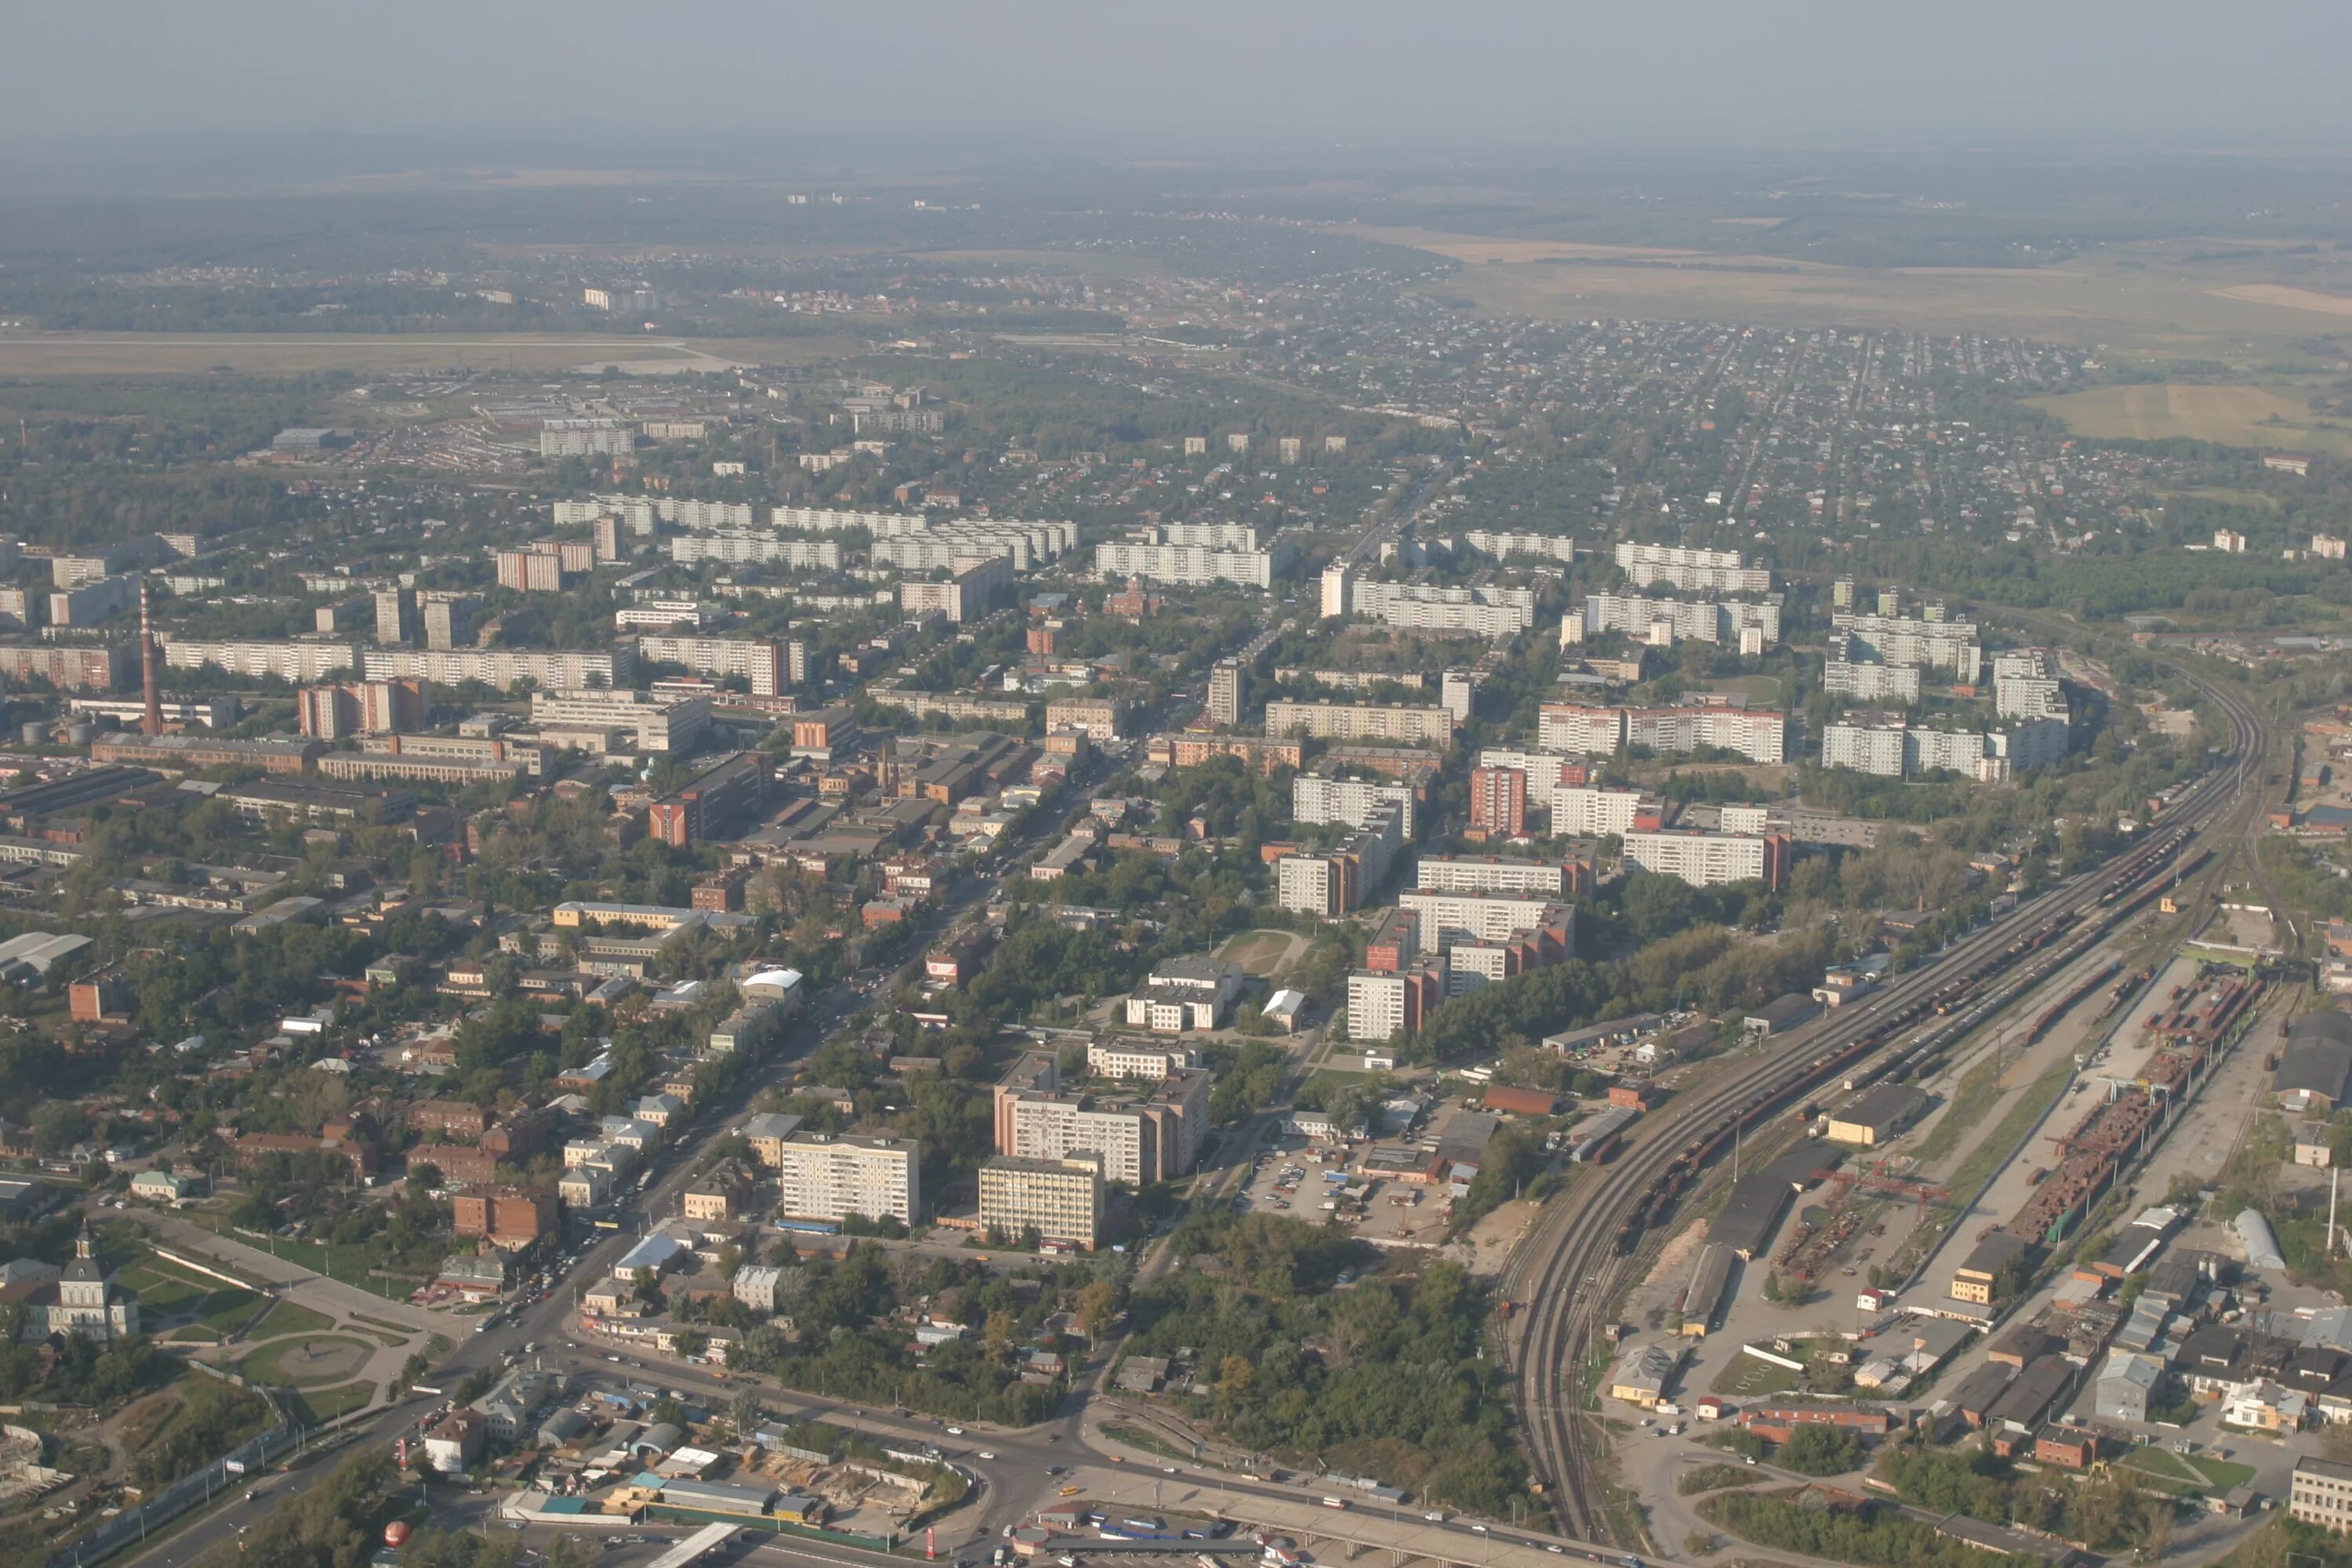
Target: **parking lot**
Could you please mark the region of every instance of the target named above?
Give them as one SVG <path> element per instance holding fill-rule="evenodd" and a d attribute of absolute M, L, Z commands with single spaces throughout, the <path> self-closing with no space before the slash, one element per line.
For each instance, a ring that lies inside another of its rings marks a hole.
<path fill-rule="evenodd" d="M 1443 1189 L 1423 1184 L 1354 1174 L 1355 1151 L 1343 1146 L 1313 1146 L 1300 1139 L 1286 1136 L 1275 1149 L 1262 1154 L 1232 1204 L 1236 1212 L 1278 1213 L 1317 1223 L 1334 1216 L 1354 1227 L 1359 1237 L 1377 1245 L 1436 1246 L 1444 1238 L 1446 1205 Z"/>

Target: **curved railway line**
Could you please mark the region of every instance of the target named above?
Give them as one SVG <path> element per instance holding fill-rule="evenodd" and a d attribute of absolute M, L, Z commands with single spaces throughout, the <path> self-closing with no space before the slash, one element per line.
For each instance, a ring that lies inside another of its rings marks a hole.
<path fill-rule="evenodd" d="M 2228 810 L 2263 763 L 2257 710 L 2232 690 L 2195 681 L 2227 713 L 2237 736 L 2229 762 L 2191 786 L 2147 841 L 2027 900 L 1865 1000 L 1839 1010 L 1826 1026 L 1664 1108 L 1592 1184 L 1548 1208 L 1507 1270 L 1504 1293 L 1528 1305 L 1515 1365 L 1520 1416 L 1533 1467 L 1568 1537 L 1603 1543 L 1615 1538 L 1583 1425 L 1599 1417 L 1582 1408 L 1582 1384 L 1601 1313 L 1662 1248 L 1677 1203 L 1735 1138 L 1764 1127 L 1790 1105 L 1826 1085 L 1918 1074 L 1974 1026 L 2080 957 L 2209 855 L 2192 841 Z"/>

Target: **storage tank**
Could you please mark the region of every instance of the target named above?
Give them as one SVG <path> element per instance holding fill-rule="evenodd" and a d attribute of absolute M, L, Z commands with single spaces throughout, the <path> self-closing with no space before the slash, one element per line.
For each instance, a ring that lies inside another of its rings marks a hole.
<path fill-rule="evenodd" d="M 93 727 L 89 722 L 78 721 L 67 726 L 65 733 L 67 743 L 76 745 L 85 745 L 90 743 L 94 733 Z"/>
<path fill-rule="evenodd" d="M 2282 1270 L 2286 1267 L 2273 1231 L 2267 1219 L 2257 1210 L 2248 1207 L 2236 1217 L 2232 1226 L 2246 1253 L 2248 1265 L 2256 1268 Z"/>
<path fill-rule="evenodd" d="M 20 725 L 20 743 L 28 746 L 38 746 L 47 742 L 48 726 L 45 721 L 27 721 Z"/>

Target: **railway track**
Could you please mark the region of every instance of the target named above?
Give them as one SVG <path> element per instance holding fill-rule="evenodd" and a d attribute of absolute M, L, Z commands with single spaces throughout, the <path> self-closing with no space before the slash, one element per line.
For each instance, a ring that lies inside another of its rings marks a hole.
<path fill-rule="evenodd" d="M 2191 787 L 2146 843 L 2039 894 L 1861 1002 L 1843 1007 L 1822 1030 L 1763 1056 L 1728 1078 L 1661 1110 L 1591 1186 L 1547 1210 L 1505 1275 L 1505 1294 L 1529 1305 L 1514 1369 L 1522 1426 L 1534 1469 L 1566 1535 L 1635 1548 L 1612 1523 L 1594 1463 L 1598 1413 L 1584 1410 L 1582 1383 L 1603 1311 L 1656 1258 L 1679 1198 L 1737 1138 L 1766 1125 L 1790 1103 L 1835 1079 L 1866 1079 L 1919 1069 L 1989 1016 L 2074 962 L 2155 897 L 2175 872 L 2205 858 L 2190 847 L 2238 799 L 2263 763 L 2259 715 L 2233 691 L 2191 678 L 2227 713 L 2237 736 L 2230 762 Z"/>

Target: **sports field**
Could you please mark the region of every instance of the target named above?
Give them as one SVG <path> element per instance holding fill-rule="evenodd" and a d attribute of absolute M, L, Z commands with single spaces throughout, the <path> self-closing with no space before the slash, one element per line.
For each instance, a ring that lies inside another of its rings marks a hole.
<path fill-rule="evenodd" d="M 1226 962 L 1237 963 L 1253 977 L 1265 977 L 1280 967 L 1293 945 L 1300 942 L 1293 933 L 1276 930 L 1260 930 L 1236 935 L 1226 943 L 1220 955 Z"/>

